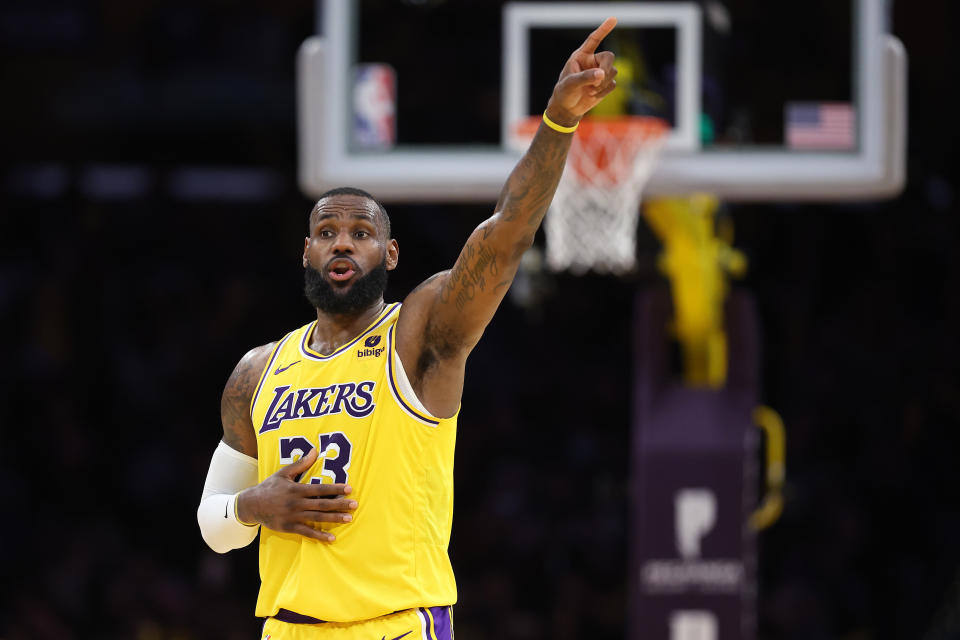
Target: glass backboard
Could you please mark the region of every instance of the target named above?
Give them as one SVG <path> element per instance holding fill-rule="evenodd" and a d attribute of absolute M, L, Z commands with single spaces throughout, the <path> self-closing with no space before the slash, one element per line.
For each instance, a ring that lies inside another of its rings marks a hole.
<path fill-rule="evenodd" d="M 881 198 L 896 194 L 903 186 L 906 125 L 906 56 L 898 40 L 889 33 L 887 0 L 809 0 L 803 3 L 759 3 L 748 0 L 633 2 L 505 2 L 496 0 L 327 0 L 318 3 L 318 35 L 304 42 L 298 60 L 301 187 L 310 195 L 343 183 L 365 187 L 387 200 L 493 201 L 518 157 L 507 144 L 516 121 L 542 110 L 565 58 L 608 15 L 618 16 L 619 26 L 603 45 L 618 55 L 620 89 L 602 105 L 608 114 L 657 115 L 672 126 L 664 154 L 646 190 L 650 193 L 710 192 L 728 200 L 828 200 Z M 354 144 L 358 69 L 383 68 L 391 112 L 389 143 L 370 148 Z"/>

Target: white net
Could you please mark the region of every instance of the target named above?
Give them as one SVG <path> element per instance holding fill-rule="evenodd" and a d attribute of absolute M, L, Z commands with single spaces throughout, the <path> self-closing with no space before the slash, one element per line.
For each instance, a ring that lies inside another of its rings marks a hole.
<path fill-rule="evenodd" d="M 585 119 L 575 134 L 565 170 L 545 220 L 547 266 L 554 271 L 568 270 L 580 276 L 590 270 L 600 273 L 625 274 L 635 267 L 636 236 L 640 202 L 643 188 L 652 172 L 667 129 L 664 122 L 655 118 L 628 117 L 612 119 Z M 523 128 L 533 127 L 532 121 Z"/>

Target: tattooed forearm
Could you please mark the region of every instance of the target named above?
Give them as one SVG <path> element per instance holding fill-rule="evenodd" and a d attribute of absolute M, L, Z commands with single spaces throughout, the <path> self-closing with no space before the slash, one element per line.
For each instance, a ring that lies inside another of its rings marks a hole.
<path fill-rule="evenodd" d="M 528 150 L 514 169 L 509 180 L 505 183 L 494 211 L 499 212 L 498 218 L 504 222 L 511 222 L 516 219 L 520 212 L 519 207 L 508 208 L 504 206 L 507 201 L 520 201 L 528 195 L 530 187 L 519 180 L 513 178 L 522 174 L 532 173 L 536 171 L 535 161 Z"/>
<path fill-rule="evenodd" d="M 537 229 L 547 211 L 559 181 L 572 136 L 553 131 L 544 125 L 536 134 L 527 152 L 514 169 L 504 187 L 494 215 L 479 226 L 469 238 L 452 269 L 444 274 L 442 283 L 437 283 L 437 305 L 424 332 L 424 350 L 416 365 L 415 376 L 427 374 L 435 362 L 450 357 L 451 353 L 466 354 L 476 344 L 510 286 L 525 251 L 531 246 Z"/>
<path fill-rule="evenodd" d="M 452 415 L 459 405 L 467 356 L 477 343 L 505 296 L 546 214 L 561 178 L 576 126 L 584 115 L 614 89 L 616 72 L 611 52 L 597 52 L 597 47 L 617 22 L 612 17 L 603 22 L 567 60 L 544 112 L 543 120 L 528 149 L 512 171 L 502 190 L 493 215 L 473 231 L 451 270 L 442 273 L 429 289 L 412 298 L 411 303 L 422 304 L 425 299 L 427 312 L 418 312 L 419 306 L 405 306 L 397 325 L 397 348 L 401 358 L 414 372 L 411 382 L 424 403 L 434 403 L 444 415 Z M 405 346 L 399 339 L 405 335 L 413 335 L 413 346 Z"/>
<path fill-rule="evenodd" d="M 525 215 L 528 227 L 538 227 L 547 211 L 560 179 L 572 138 L 572 134 L 561 134 L 553 131 L 542 125 L 521 162 L 517 165 L 504 188 L 500 202 L 501 220 L 508 222 L 513 221 L 521 215 Z"/>
<path fill-rule="evenodd" d="M 511 174 L 501 194 L 496 214 L 481 225 L 468 241 L 440 291 L 440 301 L 445 304 L 453 304 L 460 313 L 479 295 L 489 292 L 494 298 L 491 302 L 499 305 L 501 289 L 512 281 L 512 276 L 524 252 L 532 243 L 535 232 L 546 213 L 562 173 L 571 138 L 570 134 L 558 134 L 543 125 L 534 138 L 528 150 Z M 509 278 L 504 281 L 500 274 L 505 274 Z M 488 281 L 488 277 L 493 278 L 493 287 Z"/>

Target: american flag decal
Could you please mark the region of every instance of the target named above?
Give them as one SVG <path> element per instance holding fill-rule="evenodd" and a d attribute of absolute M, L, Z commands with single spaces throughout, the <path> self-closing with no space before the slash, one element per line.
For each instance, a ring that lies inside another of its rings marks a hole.
<path fill-rule="evenodd" d="M 853 108 L 850 103 L 788 103 L 786 107 L 786 140 L 788 148 L 803 150 L 853 150 L 856 146 L 856 120 Z"/>

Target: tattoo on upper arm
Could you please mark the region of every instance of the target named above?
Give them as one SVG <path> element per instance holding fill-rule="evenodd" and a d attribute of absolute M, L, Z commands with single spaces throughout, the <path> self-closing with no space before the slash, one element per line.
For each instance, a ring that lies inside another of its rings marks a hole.
<path fill-rule="evenodd" d="M 235 449 L 253 457 L 257 457 L 256 437 L 250 414 L 250 404 L 253 393 L 265 366 L 264 351 L 268 353 L 273 349 L 275 343 L 250 351 L 236 366 L 225 387 L 221 400 L 221 418 L 224 432 L 223 439 L 225 443 Z"/>
<path fill-rule="evenodd" d="M 501 271 L 497 261 L 497 256 L 488 243 L 480 239 L 472 238 L 465 246 L 454 267 L 451 271 L 440 293 L 440 301 L 446 304 L 453 301 L 458 311 L 463 311 L 466 304 L 474 299 L 478 292 L 486 292 L 488 284 L 487 276 L 497 277 Z"/>

